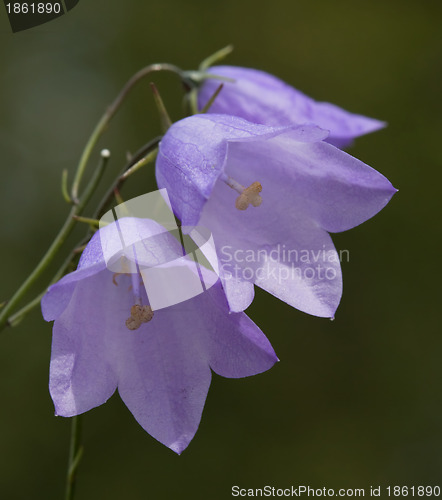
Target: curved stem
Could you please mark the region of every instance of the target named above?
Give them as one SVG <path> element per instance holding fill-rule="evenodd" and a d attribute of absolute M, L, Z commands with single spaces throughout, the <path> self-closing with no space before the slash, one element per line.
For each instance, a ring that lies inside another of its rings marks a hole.
<path fill-rule="evenodd" d="M 111 105 L 109 106 L 92 133 L 86 145 L 79 162 L 72 186 L 71 197 L 75 203 L 78 201 L 78 192 L 81 180 L 85 171 L 87 163 L 92 151 L 100 137 L 130 91 L 137 83 L 152 72 L 161 71 L 169 71 L 178 74 L 183 80 L 185 78 L 181 69 L 174 65 L 166 63 L 159 63 L 147 66 L 139 71 L 130 78 Z"/>
<path fill-rule="evenodd" d="M 26 314 L 36 307 L 40 302 L 45 293 L 45 291 L 41 293 L 25 306 L 16 313 L 9 317 L 7 322 L 8 324 L 9 325 L 13 327 L 17 325 L 23 318 Z"/>
<path fill-rule="evenodd" d="M 114 190 L 119 189 L 127 177 L 124 172 L 131 172 L 131 169 L 139 163 L 147 155 L 156 149 L 161 137 L 156 137 L 137 151 L 128 163 L 116 178 L 111 186 L 99 204 L 96 210 L 93 218 L 98 219 L 110 201 L 114 196 Z M 47 287 L 34 298 L 34 299 L 8 318 L 6 318 L 6 325 L 14 326 L 20 322 L 23 317 L 38 305 L 45 294 L 48 287 Z M 56 282 L 62 277 L 68 267 L 77 254 L 75 248 L 69 255 L 53 277 L 48 286 Z M 75 247 L 81 246 L 90 239 L 90 230 L 86 235 Z M 4 325 L 0 326 L 1 330 Z"/>
<path fill-rule="evenodd" d="M 121 171 L 100 202 L 97 208 L 93 214 L 92 218 L 99 219 L 103 215 L 106 208 L 113 198 L 115 189 L 120 190 L 120 189 L 126 178 L 124 174 L 138 162 L 155 149 L 156 149 L 161 139 L 161 136 L 157 136 L 137 151 Z"/>
<path fill-rule="evenodd" d="M 9 315 L 22 298 L 28 291 L 51 262 L 71 232 L 76 222 L 73 216 L 80 214 L 92 195 L 101 177 L 109 157 L 108 155 L 102 155 L 100 163 L 98 167 L 95 171 L 83 195 L 77 205 L 73 206 L 64 224 L 51 245 L 37 266 L 1 311 L 0 318 L 0 331 L 6 326 L 11 324 L 9 320 Z"/>
<path fill-rule="evenodd" d="M 234 48 L 232 44 L 229 45 L 219 50 L 205 59 L 206 60 L 203 60 L 199 67 L 200 72 L 201 71 L 205 71 L 211 66 L 219 62 L 229 55 L 233 50 Z"/>
<path fill-rule="evenodd" d="M 155 149 L 134 164 L 128 169 L 125 172 L 120 178 L 121 182 L 122 182 L 132 175 L 141 168 L 146 165 L 154 161 L 155 160 L 158 153 L 158 149 Z"/>

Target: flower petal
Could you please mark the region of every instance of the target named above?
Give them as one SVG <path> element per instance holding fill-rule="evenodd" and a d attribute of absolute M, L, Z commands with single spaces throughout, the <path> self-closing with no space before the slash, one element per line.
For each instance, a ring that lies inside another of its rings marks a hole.
<path fill-rule="evenodd" d="M 255 283 L 302 311 L 319 316 L 332 317 L 339 303 L 342 292 L 342 280 L 339 259 L 327 231 L 336 232 L 347 230 L 369 219 L 385 206 L 396 191 L 387 179 L 369 166 L 323 141 L 325 132 L 315 125 L 303 125 L 277 129 L 261 127 L 250 133 L 254 125 L 226 115 L 206 115 L 191 117 L 172 126 L 166 135 L 160 152 L 166 160 L 157 162 L 157 175 L 160 185 L 167 188 L 174 208 L 185 224 L 199 224 L 206 227 L 212 232 L 221 263 L 229 262 L 229 258 L 222 255 L 224 247 L 253 253 L 252 263 L 238 265 L 240 273 L 235 275 L 227 266 L 219 273 L 232 311 L 248 306 L 253 296 L 250 284 Z M 227 186 L 232 184 L 232 178 L 238 186 L 262 185 L 260 206 L 240 211 L 235 208 L 237 193 Z M 290 263 L 266 257 L 285 245 L 294 254 L 302 254 L 305 259 Z M 181 148 L 188 141 L 201 155 L 204 168 Z M 241 137 L 236 132 L 246 126 L 247 134 Z M 179 139 L 176 143 L 168 142 L 168 134 Z M 209 122 L 211 128 L 208 133 L 204 128 L 204 122 Z M 229 272 L 233 279 L 227 280 Z M 230 257 L 230 262 L 238 262 Z"/>
<path fill-rule="evenodd" d="M 56 414 L 67 417 L 80 414 L 105 402 L 114 392 L 117 386 L 117 376 L 113 366 L 116 347 L 115 338 L 120 325 L 124 325 L 126 311 L 130 309 L 130 294 L 122 294 L 120 289 L 112 284 L 112 274 L 106 270 L 100 273 L 76 283 L 70 303 L 54 323 L 50 371 L 50 391 L 56 410 Z"/>
<path fill-rule="evenodd" d="M 133 317 L 132 305 L 149 303 L 144 287 L 137 287 L 136 276 L 122 275 L 115 279 L 115 274 L 105 267 L 102 249 L 103 241 L 98 244 L 96 236 L 89 245 L 77 271 L 67 276 L 49 292 L 43 308 L 46 316 L 57 315 L 54 325 L 50 372 L 50 392 L 58 415 L 71 416 L 82 413 L 105 402 L 118 387 L 121 397 L 142 427 L 154 437 L 179 454 L 186 448 L 198 428 L 211 379 L 211 365 L 216 372 L 229 377 L 242 377 L 256 374 L 269 369 L 277 360 L 271 345 L 257 326 L 242 313 L 230 314 L 224 293 L 215 273 L 202 267 L 197 273 L 211 287 L 194 298 L 154 312 L 154 317 L 133 330 L 126 326 L 128 317 Z M 156 265 L 158 255 L 164 257 L 169 248 L 142 230 L 143 222 L 122 220 L 119 231 L 126 225 L 134 231 L 133 239 L 129 233 L 127 241 L 132 244 L 141 242 L 141 247 L 137 247 L 148 261 L 147 265 Z M 184 266 L 194 269 L 193 260 L 182 259 L 178 262 L 167 262 L 160 267 L 170 270 Z M 112 240 L 113 231 L 106 226 L 104 244 L 115 245 L 115 256 L 120 251 Z M 174 244 L 171 257 L 176 257 Z"/>
<path fill-rule="evenodd" d="M 229 311 L 235 313 L 246 310 L 251 304 L 254 298 L 254 284 L 243 279 L 236 278 L 232 275 L 226 275 L 221 268 L 220 277 L 229 307 Z"/>
<path fill-rule="evenodd" d="M 264 141 L 244 142 L 229 142 L 228 154 L 225 164 L 225 172 L 247 187 L 253 181 L 259 181 L 263 188 L 262 197 L 272 204 L 267 209 L 285 216 L 295 217 L 303 214 L 328 231 L 333 232 L 345 231 L 358 225 L 372 217 L 386 205 L 396 190 L 384 176 L 359 160 L 336 148 L 323 142 L 309 143 L 300 141 L 289 131 Z"/>
<path fill-rule="evenodd" d="M 142 427 L 155 438 L 179 454 L 187 447 L 198 428 L 211 379 L 210 365 L 216 371 L 231 377 L 247 376 L 269 369 L 277 359 L 267 340 L 257 327 L 243 314 L 229 315 L 227 305 L 219 283 L 203 294 L 183 303 L 155 312 L 154 319 L 129 336 L 119 355 L 119 380 L 118 389 L 123 400 Z"/>
<path fill-rule="evenodd" d="M 209 362 L 211 367 L 217 374 L 230 378 L 236 378 L 245 377 L 261 373 L 271 368 L 278 359 L 269 341 L 256 324 L 243 312 L 228 314 L 228 307 L 224 293 L 220 287 L 214 287 L 199 298 L 200 304 L 199 309 L 206 310 L 212 324 L 204 333 L 203 338 L 209 354 Z"/>
<path fill-rule="evenodd" d="M 223 88 L 210 108 L 210 112 L 239 116 L 251 122 L 277 127 L 294 124 L 313 123 L 331 132 L 326 141 L 338 147 L 344 147 L 351 143 L 354 138 L 374 131 L 384 127 L 384 122 L 349 112 L 333 104 L 325 102 L 317 102 L 274 76 L 259 70 L 229 66 L 216 66 L 208 69 L 209 73 L 230 78 L 235 82 L 223 82 Z M 206 104 L 219 85 L 219 81 L 215 79 L 206 79 L 199 91 L 198 100 L 200 109 Z"/>
<path fill-rule="evenodd" d="M 136 265 L 146 267 L 159 265 L 166 262 L 172 261 L 182 256 L 181 247 L 175 238 L 168 231 L 153 220 L 130 217 L 125 217 L 112 224 L 103 227 L 94 234 L 81 256 L 77 270 L 65 276 L 55 284 L 50 287 L 41 302 L 43 318 L 47 321 L 55 320 L 65 309 L 69 303 L 77 282 L 93 276 L 108 267 L 112 272 L 124 272 L 120 265 L 115 265 L 115 261 L 124 256 L 136 261 Z"/>
<path fill-rule="evenodd" d="M 137 331 L 128 333 L 126 342 L 119 357 L 119 380 L 118 389 L 122 399 L 140 425 L 153 437 L 179 454 L 184 450 L 192 439 L 198 428 L 210 383 L 211 374 L 205 354 L 201 352 L 201 348 L 195 341 L 192 331 L 186 330 L 196 320 L 188 321 L 185 309 L 180 315 L 177 310 L 180 306 L 175 306 L 169 310 L 158 310 L 150 324 L 142 325 Z"/>
<path fill-rule="evenodd" d="M 304 142 L 314 142 L 323 140 L 329 133 L 316 126 L 299 126 L 293 125 L 289 127 L 275 128 L 254 124 L 233 116 L 208 114 L 191 116 L 173 124 L 160 143 L 156 164 L 156 174 L 158 186 L 162 188 L 166 188 L 175 212 L 184 225 L 193 226 L 197 225 L 203 206 L 211 194 L 214 185 L 220 175 L 223 171 L 226 158 L 228 141 L 242 141 L 246 142 L 265 141 L 284 132 L 291 131 L 295 139 Z"/>
<path fill-rule="evenodd" d="M 211 228 L 225 279 L 227 284 L 224 288 L 229 301 L 238 294 L 237 284 L 239 280 L 254 283 L 289 304 L 306 313 L 322 317 L 333 317 L 342 295 L 342 279 L 339 258 L 328 233 L 303 214 L 292 214 L 282 202 L 273 210 L 274 200 L 266 198 L 264 189 L 262 205 L 258 208 L 250 207 L 245 211 L 239 212 L 234 205 L 235 194 L 220 180 L 215 186 L 210 199 L 204 207 L 201 223 Z M 220 206 L 223 207 L 222 218 L 217 216 Z"/>

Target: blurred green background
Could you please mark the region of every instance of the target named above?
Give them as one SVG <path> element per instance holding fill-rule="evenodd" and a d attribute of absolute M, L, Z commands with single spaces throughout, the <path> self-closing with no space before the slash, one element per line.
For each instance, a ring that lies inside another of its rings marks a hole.
<path fill-rule="evenodd" d="M 124 1 L 82 1 L 64 17 L 27 31 L 12 35 L 4 9 L 0 7 L 0 121 L 1 301 L 9 297 L 37 263 L 69 212 L 60 192 L 61 170 L 68 168 L 71 178 L 85 142 L 105 108 L 132 73 L 149 63 L 167 61 L 192 70 L 206 56 L 231 42 L 236 49 L 227 62 L 271 71 L 318 100 L 331 101 L 349 110 L 388 121 L 389 128 L 358 140 L 350 152 L 387 176 L 400 191 L 378 216 L 352 231 L 333 236 L 338 249 L 350 250 L 350 262 L 343 265 L 344 294 L 334 322 L 308 316 L 259 291 L 248 312 L 269 337 L 282 362 L 266 374 L 234 381 L 214 376 L 199 431 L 188 449 L 179 457 L 144 432 L 117 396 L 84 416 L 84 457 L 79 470 L 77 499 L 228 499 L 233 485 L 250 488 L 272 485 L 281 488 L 302 484 L 317 488 L 366 488 L 370 486 L 442 484 L 442 354 L 440 271 L 440 189 L 442 166 L 441 142 L 442 3 L 437 1 L 375 0 L 369 2 L 316 0 L 305 2 L 294 0 L 209 2 L 200 0 Z M 47 386 L 51 328 L 35 310 L 16 328 L 0 335 L 0 499 L 59 499 L 63 497 L 70 421 L 55 417 Z M 134 91 L 99 145 L 113 151 L 106 184 L 123 165 L 127 151 L 133 151 L 160 131 L 147 80 Z M 174 120 L 181 116 L 181 89 L 173 74 L 154 76 Z M 154 188 L 153 168 L 148 168 L 129 181 L 123 193 L 126 199 Z"/>

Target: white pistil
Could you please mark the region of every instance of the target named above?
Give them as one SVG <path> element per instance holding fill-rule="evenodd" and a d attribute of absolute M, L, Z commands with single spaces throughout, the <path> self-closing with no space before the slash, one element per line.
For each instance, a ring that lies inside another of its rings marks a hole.
<path fill-rule="evenodd" d="M 128 292 L 132 292 L 134 299 L 134 304 L 130 310 L 130 317 L 126 319 L 125 325 L 130 331 L 136 330 L 144 323 L 151 321 L 154 315 L 154 313 L 150 305 L 142 305 L 141 292 L 142 280 L 139 272 L 135 273 L 130 273 L 131 283 L 128 289 Z M 112 280 L 114 285 L 118 286 L 116 279 L 119 275 L 129 275 L 129 273 L 114 273 Z M 139 270 L 137 264 L 137 270 Z"/>
<path fill-rule="evenodd" d="M 132 292 L 134 296 L 135 301 L 135 305 L 141 305 L 142 303 L 141 299 L 140 286 L 140 276 L 139 272 L 135 273 L 131 273 Z M 137 272 L 138 270 L 138 264 L 137 266 Z"/>
<path fill-rule="evenodd" d="M 246 210 L 250 204 L 255 207 L 260 206 L 262 202 L 262 198 L 260 195 L 262 188 L 261 184 L 257 181 L 253 182 L 249 187 L 245 187 L 232 178 L 227 176 L 226 174 L 222 174 L 221 179 L 230 187 L 236 191 L 239 195 L 236 200 L 235 207 L 239 210 Z"/>

